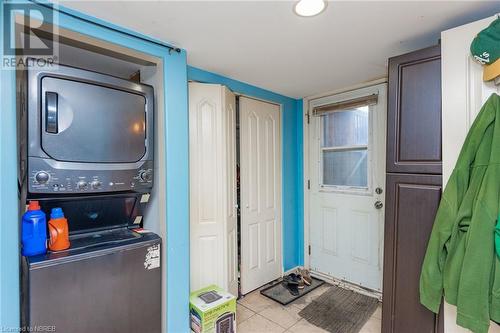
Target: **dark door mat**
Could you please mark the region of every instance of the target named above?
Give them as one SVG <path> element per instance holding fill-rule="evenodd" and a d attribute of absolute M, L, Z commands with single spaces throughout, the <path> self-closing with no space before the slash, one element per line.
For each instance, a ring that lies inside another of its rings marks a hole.
<path fill-rule="evenodd" d="M 333 286 L 315 299 L 312 302 L 299 312 L 299 315 L 305 319 L 310 323 L 327 331 L 333 333 L 358 333 L 363 326 L 377 309 L 378 303 L 378 299 L 334 286 Z"/>
<path fill-rule="evenodd" d="M 312 282 L 310 286 L 306 285 L 303 289 L 299 289 L 299 295 L 295 296 L 291 294 L 285 286 L 285 282 L 279 281 L 266 288 L 262 289 L 260 293 L 265 296 L 283 305 L 286 305 L 301 297 L 325 283 L 323 281 L 312 277 Z"/>

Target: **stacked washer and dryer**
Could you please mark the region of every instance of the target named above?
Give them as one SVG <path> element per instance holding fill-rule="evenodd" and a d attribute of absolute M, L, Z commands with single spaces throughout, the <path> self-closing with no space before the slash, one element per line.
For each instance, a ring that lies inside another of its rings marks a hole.
<path fill-rule="evenodd" d="M 29 200 L 38 200 L 43 211 L 47 214 L 55 207 L 61 207 L 68 221 L 71 246 L 68 250 L 21 258 L 22 274 L 22 327 L 51 326 L 58 332 L 129 333 L 161 331 L 161 302 L 162 296 L 161 237 L 143 229 L 143 215 L 148 204 L 154 178 L 154 92 L 151 86 L 81 69 L 60 65 L 51 70 L 27 68 L 18 72 L 18 97 L 19 179 L 21 201 L 23 205 Z"/>

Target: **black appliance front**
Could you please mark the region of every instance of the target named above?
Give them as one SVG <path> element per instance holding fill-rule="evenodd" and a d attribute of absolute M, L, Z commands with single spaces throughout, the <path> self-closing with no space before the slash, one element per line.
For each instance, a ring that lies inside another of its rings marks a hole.
<path fill-rule="evenodd" d="M 27 140 L 20 140 L 21 146 L 20 174 L 27 184 L 27 193 L 40 194 L 55 194 L 66 193 L 73 194 L 127 191 L 149 191 L 153 184 L 154 158 L 154 91 L 151 86 L 111 76 L 60 64 L 54 69 L 38 69 L 28 68 L 19 77 L 19 96 L 27 96 L 19 104 L 19 121 L 20 131 Z"/>
<path fill-rule="evenodd" d="M 161 257 L 161 239 L 154 233 L 139 234 L 127 229 L 115 229 L 116 237 L 111 241 L 96 242 L 94 234 L 72 236 L 79 238 L 78 247 L 70 250 L 33 257 L 23 257 L 22 272 L 23 289 L 22 302 L 22 325 L 28 327 L 51 326 L 56 332 L 71 333 L 157 333 L 161 332 L 161 282 L 162 278 Z"/>
<path fill-rule="evenodd" d="M 38 198 L 42 211 L 49 217 L 52 208 L 61 207 L 67 220 L 70 234 L 85 233 L 121 227 L 142 227 L 143 214 L 150 197 L 149 193 L 121 193 L 119 194 L 89 195 L 85 196 L 63 196 L 44 198 Z"/>

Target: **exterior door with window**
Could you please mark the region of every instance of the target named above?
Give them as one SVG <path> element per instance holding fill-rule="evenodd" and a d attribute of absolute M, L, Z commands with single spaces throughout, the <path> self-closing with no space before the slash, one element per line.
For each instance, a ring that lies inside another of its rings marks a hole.
<path fill-rule="evenodd" d="M 386 100 L 386 83 L 310 101 L 309 147 L 310 175 L 309 208 L 309 222 L 310 268 L 319 273 L 378 291 L 382 290 L 382 248 L 383 240 L 385 163 Z"/>

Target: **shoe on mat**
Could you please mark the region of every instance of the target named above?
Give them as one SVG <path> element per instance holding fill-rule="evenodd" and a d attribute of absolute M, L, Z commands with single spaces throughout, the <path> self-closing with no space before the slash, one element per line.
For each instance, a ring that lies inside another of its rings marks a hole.
<path fill-rule="evenodd" d="M 290 294 L 294 296 L 298 296 L 299 295 L 298 286 L 297 284 L 289 283 L 288 283 L 284 281 L 282 283 L 286 289 L 290 292 Z"/>
<path fill-rule="evenodd" d="M 306 269 L 302 269 L 300 268 L 299 267 L 298 272 L 300 275 L 304 284 L 307 284 L 305 285 L 310 286 L 312 282 L 312 278 L 310 274 L 310 271 Z"/>
<path fill-rule="evenodd" d="M 288 277 L 288 280 L 292 281 L 292 283 L 298 286 L 298 289 L 303 289 L 305 285 L 301 275 L 299 274 L 294 273 L 290 273 L 287 277 Z"/>
<path fill-rule="evenodd" d="M 300 274 L 296 274 L 296 277 L 298 280 L 299 281 L 298 286 L 299 289 L 304 289 L 305 285 L 305 283 L 302 276 Z"/>
<path fill-rule="evenodd" d="M 287 275 L 283 277 L 283 282 L 290 285 L 294 285 L 298 286 L 299 285 L 299 281 L 296 275 L 297 274 L 292 273 L 292 274 Z"/>

